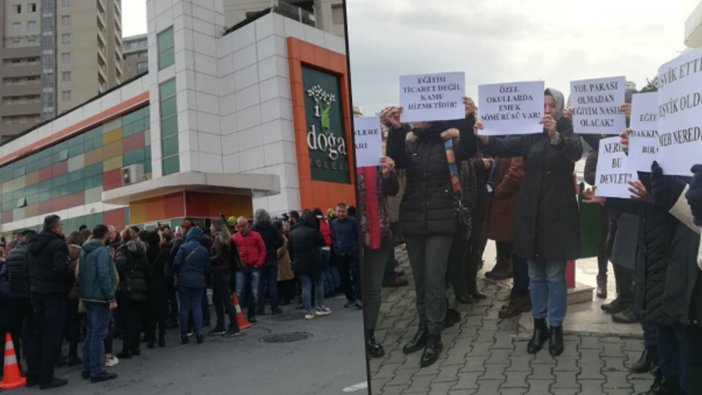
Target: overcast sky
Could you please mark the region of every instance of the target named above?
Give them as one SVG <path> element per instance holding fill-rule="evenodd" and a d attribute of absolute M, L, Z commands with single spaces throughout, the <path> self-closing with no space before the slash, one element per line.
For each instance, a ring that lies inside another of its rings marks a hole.
<path fill-rule="evenodd" d="M 586 2 L 555 0 L 446 0 L 438 1 L 416 0 L 349 0 L 347 6 L 353 102 L 368 116 L 387 105 L 399 102 L 399 75 L 420 73 L 462 71 L 466 73 L 466 92 L 476 98 L 478 84 L 517 81 L 544 80 L 547 86 L 560 90 L 568 97 L 570 80 L 624 75 L 640 88 L 656 75 L 658 66 L 677 55 L 684 47 L 684 23 L 700 0 L 653 1 L 645 0 L 590 0 Z"/>
<path fill-rule="evenodd" d="M 121 4 L 122 6 L 122 18 L 123 36 L 126 37 L 138 34 L 146 33 L 147 29 L 146 20 L 146 0 L 122 0 Z"/>

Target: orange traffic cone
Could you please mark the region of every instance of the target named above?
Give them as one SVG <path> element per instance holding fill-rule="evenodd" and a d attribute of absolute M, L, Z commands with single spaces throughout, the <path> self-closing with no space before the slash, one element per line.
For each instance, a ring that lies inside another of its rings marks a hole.
<path fill-rule="evenodd" d="M 246 321 L 244 317 L 241 309 L 239 304 L 236 292 L 232 293 L 232 302 L 235 308 L 236 314 L 237 323 L 239 327 L 240 330 L 248 329 L 252 327 L 252 325 Z"/>
<path fill-rule="evenodd" d="M 4 360 L 4 375 L 2 383 L 0 383 L 0 389 L 6 390 L 21 387 L 26 385 L 26 379 L 21 376 L 19 369 L 12 339 L 10 334 L 8 332 L 6 336 Z"/>

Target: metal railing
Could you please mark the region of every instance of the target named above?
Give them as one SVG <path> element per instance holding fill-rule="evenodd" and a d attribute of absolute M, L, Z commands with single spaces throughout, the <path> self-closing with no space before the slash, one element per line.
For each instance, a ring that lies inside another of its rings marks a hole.
<path fill-rule="evenodd" d="M 273 7 L 273 12 L 286 17 L 297 21 L 310 26 L 316 27 L 316 20 L 315 15 L 311 12 L 300 7 L 291 4 L 284 1 L 278 0 L 277 3 Z"/>

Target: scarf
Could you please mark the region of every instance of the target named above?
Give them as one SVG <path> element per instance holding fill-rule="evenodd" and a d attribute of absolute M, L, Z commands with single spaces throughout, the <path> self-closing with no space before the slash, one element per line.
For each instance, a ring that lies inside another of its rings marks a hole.
<path fill-rule="evenodd" d="M 362 167 L 357 169 L 358 177 L 358 192 L 361 232 L 363 236 L 365 246 L 374 250 L 380 248 L 381 239 L 389 234 L 389 214 L 386 208 L 386 200 L 382 193 L 382 175 L 379 167 Z"/>

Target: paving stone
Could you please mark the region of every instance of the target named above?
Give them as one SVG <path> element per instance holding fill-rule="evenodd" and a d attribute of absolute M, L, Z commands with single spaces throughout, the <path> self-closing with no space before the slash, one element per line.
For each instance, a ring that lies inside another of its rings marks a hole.
<path fill-rule="evenodd" d="M 499 393 L 498 390 L 500 385 L 502 384 L 503 380 L 485 380 L 479 379 L 478 384 L 479 385 L 477 393 L 480 394 L 495 394 Z"/>
<path fill-rule="evenodd" d="M 548 365 L 542 364 L 532 364 L 532 373 L 529 377 L 529 380 L 550 380 L 552 381 L 556 379 L 552 372 L 553 367 Z"/>
<path fill-rule="evenodd" d="M 408 369 L 402 368 L 404 369 L 397 369 L 394 376 L 387 385 L 390 386 L 405 386 L 409 384 L 412 378 L 416 373 L 418 369 Z"/>
<path fill-rule="evenodd" d="M 590 363 L 584 364 L 580 367 L 580 373 L 577 377 L 581 380 L 605 380 L 606 377 L 602 374 L 601 364 Z"/>
<path fill-rule="evenodd" d="M 603 371 L 628 371 L 628 368 L 624 365 L 625 358 L 604 357 L 603 359 L 604 363 L 604 367 Z"/>
<path fill-rule="evenodd" d="M 395 363 L 386 363 L 381 366 L 379 370 L 375 372 L 372 376 L 373 380 L 387 378 L 391 378 L 395 376 L 395 371 L 403 364 Z"/>
<path fill-rule="evenodd" d="M 556 362 L 554 358 L 549 354 L 548 349 L 547 343 L 542 350 L 537 353 L 532 361 L 532 365 L 535 364 L 546 364 L 550 365 L 555 366 Z M 524 347 L 526 354 L 526 344 Z"/>
<path fill-rule="evenodd" d="M 579 372 L 580 368 L 577 365 L 577 356 L 564 356 L 564 354 L 556 358 L 556 364 L 552 371 L 556 374 L 559 372 Z"/>
<path fill-rule="evenodd" d="M 532 370 L 530 362 L 532 361 L 533 357 L 532 355 L 525 355 L 521 356 L 511 356 L 510 359 L 511 365 L 506 371 L 507 374 L 510 374 L 520 372 L 531 372 Z"/>
<path fill-rule="evenodd" d="M 602 350 L 603 346 L 602 345 L 599 341 L 599 338 L 592 336 L 586 336 L 582 337 L 581 342 L 580 349 L 591 349 Z"/>
<path fill-rule="evenodd" d="M 504 364 L 494 364 L 486 365 L 486 369 L 484 374 L 479 378 L 482 380 L 494 380 L 505 381 L 506 377 L 505 371 L 509 366 L 508 362 Z"/>
<path fill-rule="evenodd" d="M 524 395 L 528 389 L 524 388 L 504 388 L 500 387 L 499 394 L 502 395 Z"/>
<path fill-rule="evenodd" d="M 484 373 L 480 372 L 476 372 L 460 373 L 459 371 L 457 383 L 452 387 L 453 390 L 476 389 L 478 388 L 478 378 Z"/>
<path fill-rule="evenodd" d="M 575 395 L 579 393 L 580 391 L 579 389 L 563 388 L 557 388 L 551 390 L 551 394 L 556 395 Z"/>
<path fill-rule="evenodd" d="M 410 386 L 406 389 L 406 393 L 416 392 L 418 393 L 422 393 L 426 394 L 430 389 L 430 384 L 433 376 L 415 376 L 411 380 Z"/>
<path fill-rule="evenodd" d="M 606 381 L 604 385 L 605 389 L 611 388 L 616 389 L 627 388 L 631 388 L 632 384 L 627 380 L 627 376 L 628 376 L 626 372 L 602 372 L 606 377 Z"/>
<path fill-rule="evenodd" d="M 506 376 L 506 380 L 500 387 L 501 391 L 504 388 L 521 388 L 528 389 L 529 385 L 527 380 L 530 373 L 528 372 L 519 372 L 517 373 L 511 373 Z"/>
<path fill-rule="evenodd" d="M 510 335 L 498 334 L 495 337 L 495 341 L 492 347 L 493 350 L 500 349 L 504 349 L 512 351 L 514 348 L 514 337 Z"/>
<path fill-rule="evenodd" d="M 551 389 L 561 389 L 568 388 L 566 389 L 575 388 L 579 390 L 580 386 L 577 381 L 577 372 L 559 372 L 558 374 L 554 374 L 555 378 L 555 382 L 552 384 Z"/>
<path fill-rule="evenodd" d="M 486 365 L 497 364 L 503 364 L 510 365 L 510 354 L 512 350 L 498 349 L 492 349 L 490 357 L 485 361 Z"/>
<path fill-rule="evenodd" d="M 396 386 L 385 385 L 381 390 L 380 394 L 387 395 L 398 395 L 405 394 L 409 386 L 407 385 L 394 385 Z"/>
<path fill-rule="evenodd" d="M 601 356 L 604 357 L 619 357 L 623 355 L 623 349 L 622 351 L 623 343 L 604 343 L 603 346 L 604 351 L 602 352 Z"/>
<path fill-rule="evenodd" d="M 371 388 L 370 389 L 372 394 L 379 394 L 383 392 L 382 390 L 390 380 L 391 379 L 385 378 L 375 378 L 375 377 L 371 380 L 370 384 Z"/>
<path fill-rule="evenodd" d="M 485 361 L 486 357 L 468 356 L 466 358 L 464 366 L 458 371 L 463 372 L 484 372 L 486 368 L 485 365 Z"/>
<path fill-rule="evenodd" d="M 489 357 L 491 353 L 490 352 L 490 343 L 474 343 L 471 345 L 471 349 L 468 355 L 472 357 Z"/>
<path fill-rule="evenodd" d="M 581 387 L 581 391 L 580 394 L 586 395 L 595 394 L 599 394 L 603 393 L 602 388 L 605 380 L 580 380 L 579 383 Z"/>
<path fill-rule="evenodd" d="M 430 384 L 430 388 L 429 395 L 444 395 L 448 393 L 451 388 L 451 387 L 455 385 L 455 380 L 454 382 L 432 383 Z"/>
<path fill-rule="evenodd" d="M 432 381 L 432 383 L 451 382 L 456 383 L 459 369 L 463 366 L 459 365 L 452 365 L 450 366 L 441 366 L 439 373 Z"/>
<path fill-rule="evenodd" d="M 549 388 L 553 381 L 549 380 L 537 380 L 529 379 L 529 391 L 526 393 L 529 395 L 545 395 L 550 393 Z"/>

